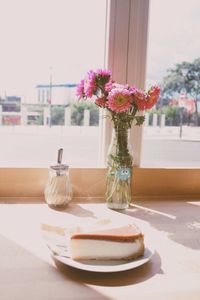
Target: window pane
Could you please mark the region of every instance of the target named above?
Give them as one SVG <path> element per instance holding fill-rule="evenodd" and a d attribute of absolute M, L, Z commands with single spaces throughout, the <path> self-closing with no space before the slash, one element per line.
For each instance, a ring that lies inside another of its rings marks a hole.
<path fill-rule="evenodd" d="M 73 166 L 95 166 L 98 160 L 99 140 L 99 112 L 92 104 L 78 103 L 75 93 L 76 85 L 89 69 L 103 68 L 104 64 L 106 9 L 106 0 L 27 0 L 0 0 L 0 7 L 1 14 L 0 23 L 1 48 L 0 63 L 0 132 L 1 136 L 0 159 L 0 166 L 47 166 L 51 163 L 56 161 L 58 148 L 64 147 L 63 160 Z"/>
<path fill-rule="evenodd" d="M 144 129 L 144 139 L 142 155 L 142 166 L 151 167 L 200 167 L 200 107 L 200 47 L 200 21 L 199 17 L 200 9 L 200 2 L 197 0 L 171 0 L 167 1 L 151 0 L 149 31 L 149 42 L 147 72 L 147 87 L 153 83 L 157 83 L 161 85 L 162 94 L 159 103 L 146 116 L 146 123 Z"/>

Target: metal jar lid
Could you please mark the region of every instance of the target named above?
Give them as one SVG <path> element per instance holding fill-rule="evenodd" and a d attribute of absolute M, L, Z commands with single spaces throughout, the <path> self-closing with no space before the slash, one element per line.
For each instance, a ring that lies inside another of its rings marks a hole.
<path fill-rule="evenodd" d="M 51 165 L 50 168 L 56 171 L 62 171 L 70 169 L 69 168 L 69 166 L 65 164 L 57 164 L 55 165 Z"/>

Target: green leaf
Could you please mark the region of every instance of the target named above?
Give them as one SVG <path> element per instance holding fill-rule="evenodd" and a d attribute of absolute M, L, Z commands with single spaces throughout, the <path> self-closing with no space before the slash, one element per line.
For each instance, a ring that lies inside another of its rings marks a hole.
<path fill-rule="evenodd" d="M 139 126 L 143 124 L 145 119 L 145 116 L 137 116 L 135 117 L 136 123 L 136 125 Z"/>

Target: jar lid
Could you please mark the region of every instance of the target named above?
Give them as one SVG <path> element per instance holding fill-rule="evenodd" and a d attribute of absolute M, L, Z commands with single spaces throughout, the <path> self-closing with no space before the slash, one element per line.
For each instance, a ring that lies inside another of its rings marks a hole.
<path fill-rule="evenodd" d="M 69 166 L 65 164 L 57 164 L 55 165 L 51 165 L 50 168 L 56 171 L 62 171 L 70 169 L 69 168 Z"/>

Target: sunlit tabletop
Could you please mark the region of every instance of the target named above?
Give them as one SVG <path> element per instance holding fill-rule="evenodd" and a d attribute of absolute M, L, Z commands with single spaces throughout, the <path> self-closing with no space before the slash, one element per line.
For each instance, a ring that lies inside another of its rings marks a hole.
<path fill-rule="evenodd" d="M 78 299 L 128 299 L 169 300 L 174 299 L 179 300 L 200 300 L 200 201 L 138 201 L 125 212 L 121 213 L 107 209 L 104 203 L 80 203 L 73 201 L 64 209 L 52 209 L 44 203 L 10 203 L 2 200 L 0 204 L 0 300 L 25 300 Z M 155 253 L 147 263 L 137 268 L 123 272 L 111 273 L 88 272 L 72 268 L 53 259 L 42 237 L 41 228 L 42 223 L 51 224 L 60 228 L 74 224 L 81 219 L 84 224 L 91 221 L 111 216 L 118 218 L 131 218 L 142 230 L 147 238 L 155 249 Z"/>

